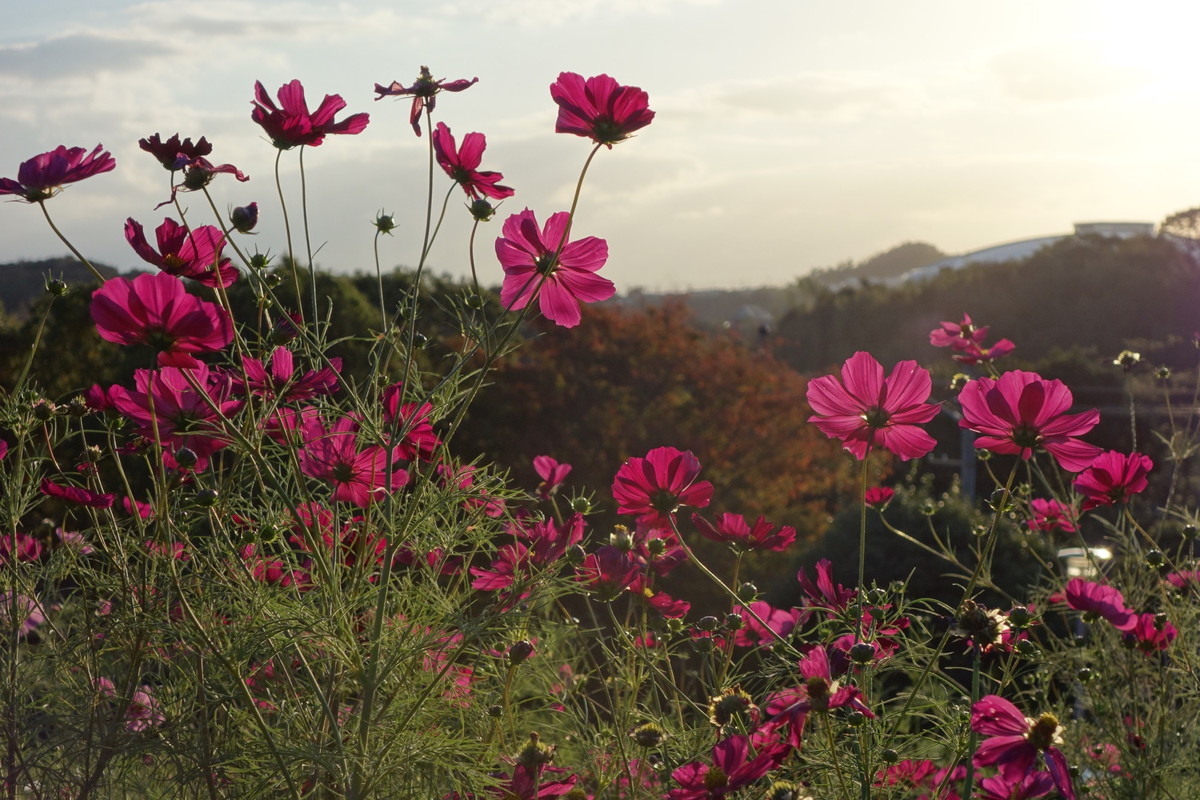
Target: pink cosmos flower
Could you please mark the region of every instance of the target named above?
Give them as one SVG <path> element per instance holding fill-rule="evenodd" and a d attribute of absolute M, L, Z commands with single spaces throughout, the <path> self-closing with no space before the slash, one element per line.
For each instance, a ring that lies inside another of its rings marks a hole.
<path fill-rule="evenodd" d="M 201 226 L 191 230 L 167 217 L 156 230 L 157 252 L 148 244 L 142 225 L 129 217 L 124 228 L 127 241 L 140 258 L 170 275 L 193 279 L 206 286 L 215 287 L 219 282 L 222 287 L 230 287 L 239 277 L 240 273 L 222 253 L 225 242 L 224 234 L 214 226 Z"/>
<path fill-rule="evenodd" d="M 406 460 L 431 459 L 436 448 L 442 443 L 434 431 L 430 419 L 434 409 L 432 403 L 402 403 L 403 395 L 403 382 L 398 382 L 387 387 L 383 393 L 382 400 L 384 421 L 388 424 L 395 426 L 399 441 L 395 443 L 398 457 Z"/>
<path fill-rule="evenodd" d="M 75 505 L 99 509 L 111 508 L 115 500 L 115 494 L 104 494 L 93 492 L 81 487 L 65 486 L 56 483 L 47 478 L 43 478 L 40 485 L 40 492 L 47 496 L 57 498 Z"/>
<path fill-rule="evenodd" d="M 30 203 L 43 201 L 57 194 L 64 184 L 76 182 L 114 169 L 116 163 L 111 154 L 98 145 L 89 154 L 84 147 L 68 147 L 61 145 L 51 151 L 40 154 L 24 162 L 19 166 L 17 179 L 0 178 L 0 195 L 16 195 Z"/>
<path fill-rule="evenodd" d="M 870 718 L 876 717 L 863 700 L 861 690 L 851 685 L 843 685 L 833 677 L 829 654 L 824 646 L 815 646 L 799 662 L 798 667 L 805 680 L 801 686 L 778 692 L 769 699 L 765 709 L 770 718 L 763 726 L 764 730 L 771 732 L 787 728 L 787 745 L 797 748 L 801 746 L 803 732 L 808 714 L 814 711 L 824 713 L 837 708 L 846 707 L 859 712 Z"/>
<path fill-rule="evenodd" d="M 459 183 L 471 199 L 479 199 L 481 195 L 495 199 L 502 199 L 513 195 L 515 190 L 497 183 L 504 178 L 500 172 L 478 170 L 486 145 L 486 137 L 481 133 L 468 133 L 463 139 L 461 149 L 457 147 L 453 134 L 444 123 L 439 122 L 435 128 L 432 137 L 436 158 L 440 166 L 455 182 Z"/>
<path fill-rule="evenodd" d="M 185 446 L 199 457 L 194 472 L 205 469 L 210 456 L 227 445 L 227 440 L 221 433 L 223 426 L 222 417 L 228 418 L 241 408 L 243 402 L 231 399 L 232 381 L 228 376 L 200 364 L 193 368 L 165 367 L 154 371 L 139 369 L 134 374 L 135 388 L 130 390 L 120 386 L 110 387 L 109 394 L 115 409 L 135 423 L 138 434 L 151 441 L 157 436 L 166 450 L 172 454 Z"/>
<path fill-rule="evenodd" d="M 43 552 L 43 544 L 36 538 L 25 533 L 13 532 L 0 535 L 0 566 L 8 566 L 12 561 L 23 562 L 32 562 L 40 559 Z"/>
<path fill-rule="evenodd" d="M 681 451 L 673 447 L 660 447 L 649 451 L 645 457 L 628 459 L 621 467 L 614 478 L 612 493 L 618 504 L 618 514 L 638 514 L 638 521 L 651 526 L 670 527 L 673 514 L 682 506 L 701 508 L 709 504 L 713 491 L 713 485 L 706 481 L 696 481 L 700 470 L 700 463 L 690 451 Z"/>
<path fill-rule="evenodd" d="M 928 454 L 936 444 L 933 438 L 918 426 L 931 420 L 940 410 L 939 406 L 926 403 L 932 388 L 931 375 L 914 361 L 899 361 L 885 379 L 882 365 L 868 353 L 859 351 L 843 364 L 840 381 L 833 375 L 816 378 L 809 382 L 806 397 L 816 414 L 808 418 L 828 437 L 841 439 L 845 449 L 861 461 L 877 445 L 906 460 Z"/>
<path fill-rule="evenodd" d="M 1026 522 L 1028 528 L 1033 531 L 1050 532 L 1056 530 L 1071 533 L 1077 530 L 1074 521 L 1074 512 L 1072 508 L 1054 499 L 1036 498 L 1030 501 L 1031 518 Z"/>
<path fill-rule="evenodd" d="M 1154 465 L 1149 456 L 1137 452 L 1126 454 L 1115 451 L 1107 451 L 1097 456 L 1083 472 L 1074 480 L 1074 489 L 1085 497 L 1081 508 L 1086 511 L 1100 506 L 1126 503 L 1130 496 L 1144 491 L 1148 485 L 1147 474 Z"/>
<path fill-rule="evenodd" d="M 648 94 L 637 87 L 621 85 L 605 74 L 584 79 L 581 75 L 570 72 L 562 72 L 555 83 L 550 86 L 551 96 L 559 108 L 555 132 L 582 136 L 609 147 L 630 137 L 632 133 L 650 124 L 656 113 L 648 108 Z"/>
<path fill-rule="evenodd" d="M 164 168 L 173 172 L 178 170 L 195 159 L 209 155 L 212 151 L 212 145 L 203 137 L 194 143 L 188 138 L 181 141 L 179 133 L 174 134 L 164 142 L 157 132 L 146 138 L 140 139 L 138 143 L 140 148 L 155 157 Z"/>
<path fill-rule="evenodd" d="M 1065 599 L 1070 608 L 1092 614 L 1104 618 L 1120 631 L 1130 631 L 1137 622 L 1136 614 L 1126 606 L 1123 595 L 1118 589 L 1078 578 L 1073 578 L 1067 582 L 1065 590 Z"/>
<path fill-rule="evenodd" d="M 1098 447 L 1078 441 L 1077 437 L 1087 433 L 1099 421 L 1099 412 L 1095 410 L 1074 414 L 1066 414 L 1073 401 L 1072 393 L 1061 381 L 1044 379 L 1035 373 L 1016 370 L 1002 374 L 998 380 L 983 377 L 970 381 L 959 394 L 963 417 L 958 424 L 979 434 L 974 447 L 1002 454 L 1017 454 L 1028 460 L 1038 448 L 1048 451 L 1064 469 L 1075 473 L 1083 470 L 1100 451 Z"/>
<path fill-rule="evenodd" d="M 581 319 L 580 304 L 605 300 L 616 294 L 613 282 L 594 274 L 607 262 L 608 248 L 604 240 L 591 236 L 571 242 L 567 241 L 569 214 L 565 212 L 554 213 L 540 230 L 534 213 L 528 208 L 507 218 L 495 246 L 496 254 L 506 275 L 501 289 L 501 300 L 506 309 L 521 309 L 537 297 L 542 315 L 563 327 L 576 327 Z"/>
<path fill-rule="evenodd" d="M 125 346 L 147 343 L 166 354 L 193 354 L 221 350 L 233 340 L 233 325 L 228 313 L 222 308 L 188 293 L 180 280 L 165 273 L 143 273 L 132 280 L 116 276 L 93 292 L 90 312 L 100 338 Z"/>
<path fill-rule="evenodd" d="M 384 494 L 404 486 L 408 480 L 408 473 L 402 469 L 394 469 L 390 476 L 386 474 L 388 459 L 387 452 L 382 446 L 370 445 L 360 451 L 358 441 L 359 422 L 352 417 L 344 416 L 335 421 L 329 429 L 318 419 L 311 420 L 304 425 L 302 432 L 304 443 L 299 455 L 300 470 L 305 474 L 328 483 L 333 489 L 332 500 L 348 502 L 359 507 L 365 507 L 382 499 Z"/>
<path fill-rule="evenodd" d="M 463 79 L 451 81 L 433 79 L 428 67 L 422 65 L 418 78 L 411 86 L 406 87 L 394 80 L 388 87 L 376 83 L 374 91 L 379 95 L 374 99 L 379 100 L 389 96 L 404 96 L 409 95 L 413 97 L 410 113 L 410 123 L 416 135 L 421 137 L 420 116 L 423 108 L 432 114 L 436 105 L 436 95 L 442 91 L 461 92 L 479 81 L 477 77 L 469 80 Z"/>
<path fill-rule="evenodd" d="M 797 580 L 810 605 L 825 609 L 831 618 L 836 617 L 838 612 L 844 610 L 857 595 L 857 591 L 835 583 L 832 574 L 832 562 L 828 559 L 821 559 L 815 564 L 816 581 L 811 580 L 803 568 L 797 572 Z"/>
<path fill-rule="evenodd" d="M 1066 759 L 1062 752 L 1055 747 L 1061 740 L 1061 726 L 1056 717 L 1047 713 L 1035 720 L 1026 718 L 1012 703 L 996 695 L 987 695 L 973 705 L 971 724 L 972 730 L 990 737 L 980 744 L 974 756 L 975 766 L 996 766 L 1002 778 L 1010 782 L 1019 781 L 1035 769 L 1035 764 L 1039 754 L 1043 758 L 1055 787 L 1068 800 L 1076 800 Z"/>
<path fill-rule="evenodd" d="M 15 616 L 17 639 L 23 639 L 36 630 L 46 619 L 44 610 L 36 599 L 9 590 L 0 595 L 0 629 L 7 631 L 12 628 Z"/>
<path fill-rule="evenodd" d="M 1055 788 L 1052 776 L 1048 772 L 1034 771 L 1021 777 L 1007 778 L 1001 774 L 985 778 L 980 782 L 978 798 L 982 800 L 1029 800 L 1047 795 Z"/>
<path fill-rule="evenodd" d="M 797 608 L 783 609 L 774 607 L 764 601 L 754 601 L 749 604 L 749 609 L 766 624 L 766 628 L 742 606 L 738 605 L 733 609 L 734 613 L 742 619 L 743 625 L 734 633 L 734 643 L 739 646 L 773 646 L 777 640 L 771 631 L 786 638 L 796 627 L 808 617 L 808 611 Z"/>
<path fill-rule="evenodd" d="M 867 507 L 882 511 L 891 502 L 894 497 L 895 493 L 894 489 L 890 487 L 869 487 L 864 494 L 864 502 Z"/>
<path fill-rule="evenodd" d="M 321 369 L 298 373 L 293 353 L 285 347 L 279 346 L 274 349 L 265 361 L 244 355 L 242 359 L 245 377 L 234 376 L 234 389 L 240 394 L 247 394 L 289 402 L 297 402 L 310 399 L 315 396 L 332 394 L 337 388 L 342 362 L 340 358 L 331 358 L 328 366 Z"/>
<path fill-rule="evenodd" d="M 610 545 L 599 547 L 595 553 L 588 554 L 576 570 L 575 580 L 603 601 L 611 600 L 619 595 L 639 577 L 640 567 L 628 553 Z"/>
<path fill-rule="evenodd" d="M 971 365 L 978 364 L 987 364 L 1012 353 L 1015 349 L 1015 344 L 1007 339 L 1001 339 L 988 348 L 974 343 L 968 343 L 966 347 L 957 350 L 953 357 L 958 362 Z"/>
<path fill-rule="evenodd" d="M 1136 616 L 1132 627 L 1124 633 L 1124 641 L 1140 650 L 1144 654 L 1149 656 L 1158 651 L 1166 650 L 1177 637 L 1178 629 L 1163 615 L 1151 613 L 1145 613 Z"/>
<path fill-rule="evenodd" d="M 971 343 L 979 345 L 986 339 L 988 327 L 975 327 L 969 314 L 964 313 L 961 322 L 941 321 L 939 326 L 930 332 L 929 337 L 930 344 L 936 347 L 950 347 L 957 350 L 965 349 Z"/>
<path fill-rule="evenodd" d="M 540 455 L 533 458 L 533 465 L 536 472 L 542 480 L 537 489 L 538 495 L 544 499 L 549 499 L 563 483 L 572 470 L 572 465 L 559 462 L 551 456 L 545 455 Z"/>
<path fill-rule="evenodd" d="M 672 800 L 702 800 L 725 797 L 754 782 L 779 765 L 789 750 L 782 746 L 765 748 L 755 756 L 750 756 L 750 738 L 744 735 L 734 735 L 719 742 L 712 748 L 710 763 L 692 762 L 683 765 L 672 771 L 672 778 L 679 786 L 669 791 L 666 796 Z"/>
<path fill-rule="evenodd" d="M 279 108 L 274 104 L 260 81 L 256 81 L 251 119 L 261 126 L 278 149 L 288 149 L 298 146 L 319 146 L 328 134 L 357 134 L 363 131 L 369 122 L 369 115 L 365 113 L 354 114 L 339 122 L 334 122 L 334 115 L 347 106 L 341 95 L 326 95 L 316 110 L 309 112 L 303 88 L 299 80 L 293 80 L 278 89 Z"/>
<path fill-rule="evenodd" d="M 730 513 L 723 513 L 715 526 L 697 513 L 693 515 L 692 520 L 702 535 L 711 541 L 728 543 L 736 550 L 742 551 L 757 550 L 783 551 L 794 544 L 796 533 L 792 526 L 783 526 L 776 530 L 775 526 L 760 515 L 751 528 L 744 516 Z"/>

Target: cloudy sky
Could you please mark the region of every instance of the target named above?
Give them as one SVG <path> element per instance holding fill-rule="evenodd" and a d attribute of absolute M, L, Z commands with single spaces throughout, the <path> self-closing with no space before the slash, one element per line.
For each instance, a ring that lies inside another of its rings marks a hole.
<path fill-rule="evenodd" d="M 609 240 L 608 275 L 621 290 L 784 285 L 812 268 L 866 257 L 906 240 L 923 240 L 954 253 L 1016 239 L 1068 231 L 1076 221 L 1156 220 L 1200 203 L 1197 6 L 1175 2 L 1107 2 L 1099 0 L 1012 0 L 1002 3 L 860 0 L 837 3 L 787 0 L 444 0 L 140 2 L 48 0 L 0 5 L 0 176 L 15 177 L 20 162 L 58 145 L 106 146 L 118 160 L 117 170 L 72 186 L 48 204 L 59 225 L 88 256 L 125 269 L 139 264 L 122 237 L 123 221 L 131 215 L 152 230 L 164 217 L 168 174 L 135 143 L 152 132 L 207 138 L 215 145 L 213 161 L 234 163 L 252 178 L 243 185 L 222 176 L 212 187 L 221 207 L 259 201 L 265 222 L 248 247 L 277 253 L 285 249 L 273 176 L 275 151 L 248 117 L 255 79 L 272 91 L 295 77 L 304 82 L 312 108 L 326 92 L 342 94 L 351 111 L 372 114 L 362 135 L 330 138 L 305 153 L 312 237 L 318 265 L 345 271 L 374 271 L 371 221 L 380 209 L 395 213 L 402 226 L 381 247 L 384 268 L 416 262 L 424 203 L 425 145 L 407 126 L 407 100 L 374 102 L 373 84 L 412 81 L 423 63 L 439 78 L 480 77 L 468 92 L 441 96 L 436 113 L 458 135 L 479 130 L 489 137 L 483 167 L 501 171 L 517 192 L 499 216 L 529 207 L 542 218 L 567 206 L 589 142 L 552 132 L 556 112 L 547 89 L 559 72 L 604 73 L 647 90 L 658 118 L 635 138 L 599 155 L 588 176 L 574 232 Z M 0 203 L 0 261 L 65 254 L 35 207 Z M 468 218 L 456 193 L 430 262 L 435 271 L 466 275 Z M 498 219 L 476 246 L 482 278 L 498 284 L 501 274 L 492 252 Z M 283 179 L 290 206 L 299 205 L 296 150 L 283 157 Z M 185 195 L 190 222 L 209 222 L 202 198 Z"/>

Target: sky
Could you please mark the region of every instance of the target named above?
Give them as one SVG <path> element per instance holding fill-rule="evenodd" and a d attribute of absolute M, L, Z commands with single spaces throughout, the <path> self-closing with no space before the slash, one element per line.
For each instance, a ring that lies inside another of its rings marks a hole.
<path fill-rule="evenodd" d="M 478 233 L 474 251 L 481 281 L 496 286 L 503 277 L 492 248 L 504 217 L 528 207 L 541 219 L 568 207 L 590 142 L 554 132 L 556 110 L 547 89 L 561 71 L 608 75 L 647 91 L 657 118 L 634 137 L 598 154 L 586 177 L 572 235 L 604 237 L 611 253 L 603 272 L 622 292 L 784 286 L 814 268 L 863 259 L 906 241 L 926 241 L 950 253 L 1070 230 L 1079 221 L 1156 221 L 1200 202 L 1200 106 L 1195 101 L 1200 7 L 1179 2 L 1109 2 L 1105 0 L 1012 0 L 1002 3 L 896 0 L 599 0 L 287 1 L 125 2 L 118 0 L 0 0 L 0 176 L 15 178 L 20 162 L 58 146 L 105 146 L 118 161 L 115 171 L 72 185 L 46 204 L 59 227 L 86 256 L 126 270 L 141 264 L 123 238 L 124 220 L 132 216 L 151 232 L 171 209 L 154 210 L 168 195 L 168 173 L 136 144 L 151 133 L 210 139 L 215 163 L 233 163 L 252 178 L 243 184 L 221 175 L 210 187 L 220 210 L 257 201 L 263 221 L 245 249 L 277 254 L 286 249 L 274 176 L 276 151 L 249 117 L 255 80 L 272 92 L 295 77 L 303 81 L 311 108 L 326 94 L 341 94 L 350 113 L 369 112 L 371 124 L 358 136 L 335 136 L 304 152 L 310 235 L 318 268 L 373 273 L 374 219 L 380 211 L 396 215 L 398 228 L 378 243 L 382 267 L 416 265 L 424 222 L 427 142 L 412 135 L 406 99 L 374 101 L 374 83 L 412 82 L 423 64 L 438 78 L 480 78 L 467 92 L 441 95 L 435 113 L 458 137 L 475 130 L 488 136 L 483 168 L 502 172 L 516 193 Z M 0 203 L 0 262 L 67 254 L 36 206 Z M 462 192 L 453 192 L 428 264 L 435 273 L 469 275 L 469 221 Z M 299 211 L 298 150 L 284 152 L 279 167 L 290 214 Z M 180 195 L 192 225 L 213 222 L 202 195 Z M 438 172 L 435 211 L 451 184 Z"/>

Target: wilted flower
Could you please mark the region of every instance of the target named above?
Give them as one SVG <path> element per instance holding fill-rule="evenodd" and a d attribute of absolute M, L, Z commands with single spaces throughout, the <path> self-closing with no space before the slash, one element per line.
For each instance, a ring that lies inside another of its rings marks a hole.
<path fill-rule="evenodd" d="M 190 138 L 181 140 L 178 132 L 165 141 L 161 140 L 160 134 L 156 133 L 146 138 L 140 139 L 138 143 L 140 148 L 155 157 L 164 168 L 173 172 L 198 158 L 209 155 L 212 151 L 212 145 L 203 137 L 194 143 Z"/>
<path fill-rule="evenodd" d="M 376 101 L 388 96 L 402 96 L 411 95 L 413 99 L 410 114 L 410 123 L 416 135 L 421 137 L 420 116 L 423 107 L 432 113 L 436 105 L 436 95 L 442 91 L 461 92 L 478 81 L 477 77 L 469 80 L 463 79 L 451 81 L 433 79 L 428 67 L 422 65 L 418 78 L 411 86 L 406 87 L 394 80 L 387 88 L 380 84 L 375 84 Z"/>

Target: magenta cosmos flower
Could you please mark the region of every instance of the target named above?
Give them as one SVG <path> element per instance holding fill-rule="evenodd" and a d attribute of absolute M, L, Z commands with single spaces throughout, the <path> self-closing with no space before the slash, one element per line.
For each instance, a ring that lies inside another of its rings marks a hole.
<path fill-rule="evenodd" d="M 278 89 L 279 108 L 274 104 L 260 81 L 256 81 L 251 119 L 262 127 L 278 149 L 288 149 L 298 146 L 318 146 L 329 134 L 358 134 L 366 128 L 369 121 L 369 115 L 365 113 L 354 114 L 339 122 L 334 122 L 334 115 L 347 106 L 341 95 L 326 95 L 316 110 L 310 112 L 307 106 L 303 86 L 299 80 L 293 80 Z"/>
<path fill-rule="evenodd" d="M 217 227 L 206 225 L 191 230 L 169 218 L 165 218 L 156 230 L 157 251 L 148 243 L 142 225 L 132 218 L 127 218 L 124 229 L 126 240 L 141 259 L 168 274 L 193 279 L 206 286 L 215 287 L 219 282 L 223 288 L 232 285 L 239 277 L 240 273 L 222 253 L 225 242 L 224 234 Z"/>
<path fill-rule="evenodd" d="M 331 499 L 365 507 L 382 499 L 385 494 L 406 484 L 409 475 L 404 469 L 395 469 L 388 475 L 388 452 L 382 447 L 373 444 L 360 450 L 358 439 L 359 423 L 350 416 L 338 418 L 328 430 L 318 418 L 303 425 L 302 433 L 304 444 L 299 454 L 300 472 L 330 484 L 333 491 Z"/>
<path fill-rule="evenodd" d="M 789 751 L 785 746 L 766 747 L 755 756 L 751 757 L 750 738 L 744 735 L 734 735 L 716 744 L 712 749 L 710 763 L 692 762 L 683 765 L 674 770 L 671 777 L 679 785 L 665 796 L 674 800 L 702 800 L 725 797 L 754 782 L 779 765 Z"/>
<path fill-rule="evenodd" d="M 453 92 L 461 92 L 477 82 L 479 78 L 462 79 L 451 81 L 433 79 L 428 67 L 422 66 L 417 79 L 409 88 L 394 80 L 387 88 L 380 84 L 375 84 L 376 101 L 388 96 L 413 96 L 410 114 L 410 123 L 416 135 L 421 137 L 420 116 L 423 108 L 432 113 L 436 106 L 436 95 L 442 91 Z"/>
<path fill-rule="evenodd" d="M 1075 473 L 1085 469 L 1100 450 L 1075 438 L 1088 432 L 1099 422 L 1099 413 L 1096 409 L 1076 414 L 1066 414 L 1073 401 L 1072 393 L 1061 381 L 1044 379 L 1036 373 L 1014 370 L 1003 374 L 997 379 L 982 377 L 969 382 L 959 394 L 963 417 L 958 424 L 979 434 L 974 447 L 1002 454 L 1017 454 L 1028 460 L 1038 448 L 1048 451 L 1064 469 Z"/>
<path fill-rule="evenodd" d="M 479 199 L 481 195 L 495 199 L 503 199 L 513 195 L 515 190 L 497 183 L 504 178 L 500 172 L 478 170 L 486 145 L 486 139 L 483 133 L 472 132 L 465 135 L 460 149 L 456 144 L 455 139 L 448 126 L 440 121 L 435 128 L 432 137 L 436 158 L 440 166 L 455 182 L 459 183 L 471 199 Z"/>
<path fill-rule="evenodd" d="M 716 542 L 725 542 L 738 551 L 760 550 L 783 551 L 795 542 L 796 530 L 790 526 L 783 526 L 778 529 L 763 517 L 759 516 L 752 527 L 742 514 L 724 513 L 718 519 L 715 525 L 698 514 L 694 514 L 692 519 L 700 533 L 706 538 Z"/>
<path fill-rule="evenodd" d="M 89 153 L 82 147 L 68 147 L 61 145 L 51 151 L 40 154 L 24 162 L 19 166 L 17 179 L 0 178 L 0 195 L 16 195 L 31 203 L 40 202 L 57 194 L 64 184 L 77 182 L 92 176 L 112 170 L 116 163 L 111 154 L 98 145 Z"/>
<path fill-rule="evenodd" d="M 1056 530 L 1071 533 L 1077 530 L 1074 521 L 1074 511 L 1070 506 L 1066 505 L 1055 499 L 1047 499 L 1035 498 L 1030 501 L 1031 518 L 1026 523 L 1028 528 L 1035 531 L 1050 532 Z"/>
<path fill-rule="evenodd" d="M 914 361 L 899 361 L 885 379 L 882 365 L 868 353 L 859 351 L 843 364 L 840 382 L 836 376 L 823 376 L 810 381 L 805 396 L 816 413 L 808 419 L 829 437 L 841 439 L 845 449 L 861 460 L 877 445 L 906 460 L 928 454 L 936 444 L 933 438 L 918 426 L 931 420 L 940 410 L 939 406 L 926 403 L 932 388 L 931 375 Z"/>
<path fill-rule="evenodd" d="M 613 144 L 629 138 L 633 132 L 650 124 L 656 113 L 648 108 L 648 94 L 637 87 L 623 86 L 607 75 L 603 74 L 585 79 L 581 75 L 564 71 L 550 87 L 551 96 L 559 108 L 555 132 L 573 134 L 591 139 L 610 148 Z"/>
<path fill-rule="evenodd" d="M 162 352 L 174 354 L 192 354 L 220 350 L 233 340 L 233 327 L 229 315 L 223 308 L 189 294 L 177 278 L 161 272 L 140 274 L 132 280 L 121 277 L 112 278 L 93 293 L 90 311 L 102 339 L 122 345 L 149 344 Z"/>
<path fill-rule="evenodd" d="M 190 138 L 181 140 L 179 133 L 173 134 L 167 141 L 162 140 L 158 132 L 150 136 L 139 140 L 139 147 L 154 156 L 164 168 L 173 172 L 198 158 L 212 154 L 212 145 L 203 136 L 194 144 Z"/>
<path fill-rule="evenodd" d="M 265 360 L 242 355 L 244 378 L 235 374 L 233 378 L 235 392 L 280 400 L 284 402 L 296 402 L 308 400 L 317 395 L 330 395 L 337 389 L 342 360 L 336 357 L 329 360 L 329 365 L 320 369 L 304 372 L 297 369 L 293 353 L 287 347 L 277 346 Z"/>
<path fill-rule="evenodd" d="M 1056 717 L 1047 713 L 1035 720 L 1026 718 L 1012 703 L 996 695 L 989 695 L 982 698 L 973 706 L 971 724 L 973 731 L 990 737 L 980 744 L 974 756 L 975 766 L 996 766 L 1001 776 L 1010 781 L 1019 780 L 1034 771 L 1038 755 L 1043 758 L 1055 787 L 1068 800 L 1076 800 L 1065 755 L 1054 746 L 1061 742 L 1061 725 Z"/>
<path fill-rule="evenodd" d="M 704 507 L 709 504 L 713 491 L 713 485 L 706 481 L 696 481 L 700 471 L 700 463 L 691 451 L 681 451 L 673 447 L 660 447 L 649 451 L 644 458 L 631 458 L 623 464 L 614 477 L 612 493 L 618 504 L 618 514 L 636 514 L 638 521 L 649 526 L 670 527 L 673 514 L 682 506 Z"/>
<path fill-rule="evenodd" d="M 571 242 L 566 241 L 570 216 L 567 212 L 554 213 L 540 230 L 534 213 L 528 208 L 507 218 L 495 246 L 496 253 L 506 275 L 501 290 L 501 301 L 507 309 L 522 309 L 536 297 L 543 315 L 560 326 L 575 327 L 581 320 L 580 303 L 606 300 L 616 293 L 612 282 L 595 274 L 606 262 L 608 251 L 605 240 L 590 236 Z"/>
<path fill-rule="evenodd" d="M 1073 609 L 1104 618 L 1118 630 L 1123 631 L 1131 630 L 1136 623 L 1136 612 L 1126 607 L 1122 593 L 1116 588 L 1078 578 L 1071 578 L 1065 587 L 1064 596 L 1069 607 Z"/>
<path fill-rule="evenodd" d="M 1075 480 L 1074 487 L 1085 498 L 1081 509 L 1086 510 L 1105 505 L 1123 504 L 1133 495 L 1144 491 L 1148 485 L 1147 474 L 1154 465 L 1149 456 L 1136 452 L 1127 454 L 1115 451 L 1107 451 L 1097 456 L 1091 463 Z"/>

